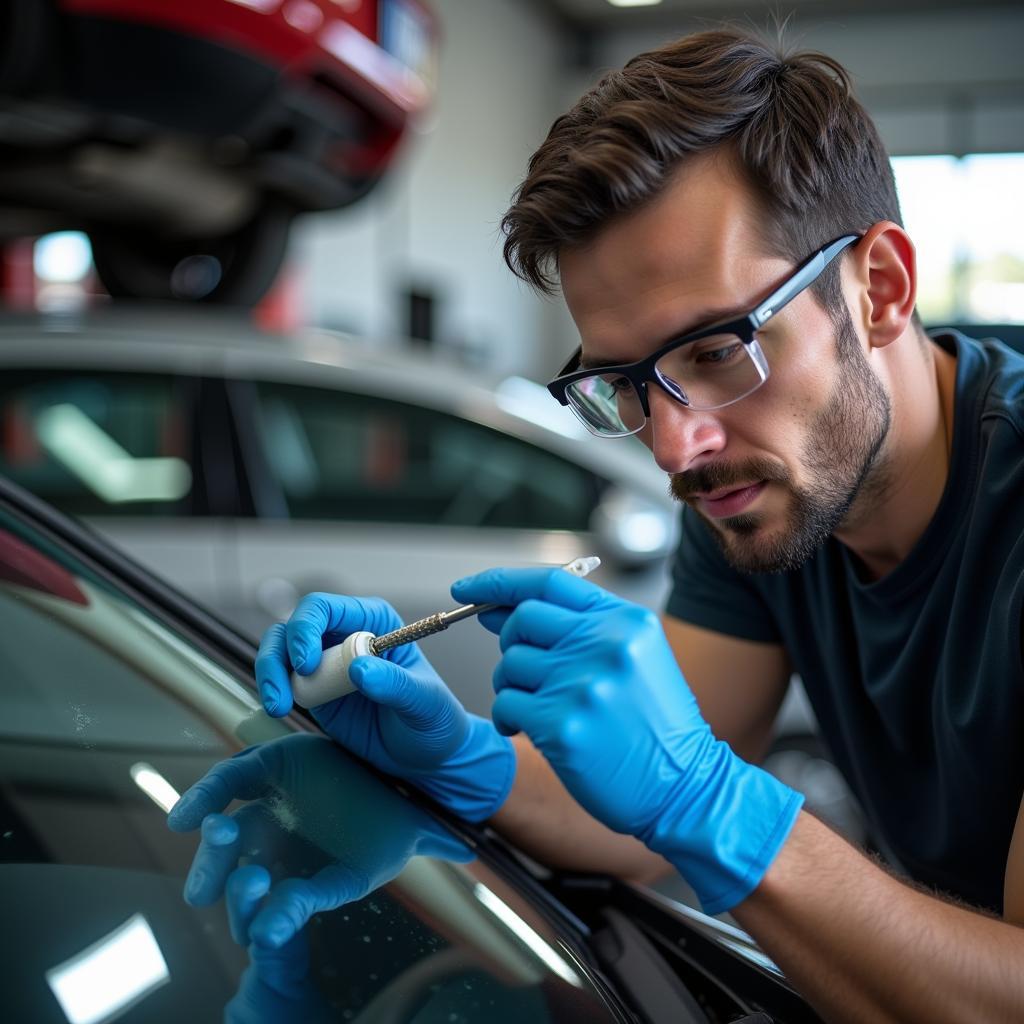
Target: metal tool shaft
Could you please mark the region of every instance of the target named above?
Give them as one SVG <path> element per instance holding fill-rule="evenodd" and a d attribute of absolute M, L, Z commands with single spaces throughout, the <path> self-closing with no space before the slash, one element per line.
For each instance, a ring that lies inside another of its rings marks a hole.
<path fill-rule="evenodd" d="M 500 606 L 493 603 L 482 603 L 461 606 L 446 612 L 439 612 L 409 624 L 398 629 L 378 636 L 369 641 L 369 648 L 372 654 L 378 655 L 387 650 L 407 643 L 411 643 L 446 629 L 452 624 Z M 586 556 L 574 560 L 560 567 L 566 571 L 578 576 L 585 576 L 600 564 L 600 559 L 595 556 Z"/>
<path fill-rule="evenodd" d="M 369 644 L 372 653 L 378 655 L 384 651 L 403 644 L 413 642 L 446 629 L 452 624 L 498 606 L 494 604 L 464 605 L 449 612 L 440 612 L 409 624 L 399 629 L 374 638 Z"/>

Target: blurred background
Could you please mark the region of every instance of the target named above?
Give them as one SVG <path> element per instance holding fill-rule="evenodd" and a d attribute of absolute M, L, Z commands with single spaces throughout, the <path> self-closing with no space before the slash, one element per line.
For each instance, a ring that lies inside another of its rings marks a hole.
<path fill-rule="evenodd" d="M 663 599 L 676 522 L 662 477 L 634 443 L 610 444 L 587 437 L 541 388 L 577 343 L 561 301 L 540 299 L 512 277 L 501 260 L 500 218 L 551 122 L 603 73 L 641 51 L 724 19 L 783 33 L 790 44 L 826 52 L 847 66 L 892 155 L 906 225 L 918 248 L 921 316 L 927 326 L 962 325 L 1012 341 L 1024 332 L 1024 11 L 1019 3 L 894 0 L 792 0 L 787 4 L 703 0 L 42 0 L 5 0 L 0 18 L 0 472 L 96 529 L 253 636 L 312 589 L 383 595 L 408 619 L 447 607 L 449 581 L 490 565 L 560 562 L 595 551 L 605 560 L 598 582 L 655 608 Z M 783 717 L 778 750 L 794 781 L 864 834 L 796 690 Z M 464 626 L 458 641 L 432 637 L 426 651 L 473 711 L 487 712 L 495 644 L 483 631 Z"/>
<path fill-rule="evenodd" d="M 224 289 L 227 298 L 253 299 L 262 284 L 271 288 L 259 312 L 269 325 L 322 325 L 376 340 L 410 338 L 468 364 L 544 380 L 575 341 L 559 302 L 542 302 L 511 278 L 500 258 L 498 223 L 530 155 L 555 117 L 603 72 L 639 52 L 720 17 L 768 28 L 783 21 L 789 41 L 834 55 L 849 69 L 892 154 L 908 228 L 918 244 L 921 267 L 920 310 L 926 322 L 1017 322 L 1024 319 L 1024 64 L 1024 11 L 1014 2 L 796 0 L 787 4 L 702 0 L 617 5 L 605 0 L 224 0 L 169 5 L 141 0 L 7 0 L 0 46 L 0 88 L 6 100 L 0 130 L 4 305 L 8 307 L 52 309 L 102 301 L 105 288 L 160 292 L 159 282 L 141 280 L 140 249 L 154 246 L 153 225 L 179 245 L 161 261 L 203 255 L 203 243 L 251 229 L 244 248 L 280 249 L 281 273 L 272 273 L 273 255 L 233 272 L 251 282 Z M 209 298 L 219 271 L 196 260 L 179 270 L 171 294 Z M 257 209 L 268 223 L 295 218 L 291 232 L 251 230 Z M 143 223 L 151 228 L 146 238 L 123 237 Z M 90 241 L 106 270 L 97 276 Z M 345 41 L 372 39 L 363 50 Z"/>

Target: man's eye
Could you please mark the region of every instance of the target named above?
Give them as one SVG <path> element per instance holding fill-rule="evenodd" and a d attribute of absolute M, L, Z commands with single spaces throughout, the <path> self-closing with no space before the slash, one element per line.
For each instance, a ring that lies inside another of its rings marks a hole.
<path fill-rule="evenodd" d="M 617 376 L 615 377 L 608 377 L 604 378 L 604 383 L 610 390 L 616 394 L 620 394 L 632 390 L 632 384 L 628 377 Z"/>
<path fill-rule="evenodd" d="M 722 345 L 696 353 L 695 361 L 699 364 L 714 366 L 728 365 L 740 355 L 741 343 L 735 342 L 726 345 Z"/>

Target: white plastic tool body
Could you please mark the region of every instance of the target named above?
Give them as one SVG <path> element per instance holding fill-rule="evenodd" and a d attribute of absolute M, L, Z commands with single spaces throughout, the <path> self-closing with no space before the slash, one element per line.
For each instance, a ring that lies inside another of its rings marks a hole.
<path fill-rule="evenodd" d="M 376 634 L 365 630 L 350 635 L 340 644 L 323 651 L 320 664 L 314 672 L 305 676 L 293 671 L 290 675 L 294 702 L 302 707 L 311 708 L 343 696 L 355 690 L 348 673 L 348 668 L 356 657 L 372 654 L 369 644 Z"/>

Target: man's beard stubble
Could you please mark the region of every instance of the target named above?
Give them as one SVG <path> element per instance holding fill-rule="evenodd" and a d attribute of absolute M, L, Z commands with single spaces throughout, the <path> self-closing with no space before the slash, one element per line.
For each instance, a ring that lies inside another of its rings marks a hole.
<path fill-rule="evenodd" d="M 764 458 L 733 465 L 714 463 L 670 477 L 670 491 L 677 500 L 688 502 L 708 523 L 712 534 L 729 563 L 739 571 L 750 573 L 784 572 L 798 568 L 844 523 L 856 499 L 882 493 L 886 487 L 886 464 L 881 454 L 891 421 L 890 398 L 864 358 L 849 312 L 844 309 L 842 321 L 837 325 L 836 345 L 842 372 L 827 403 L 811 424 L 801 454 L 802 464 L 813 484 L 813 491 L 795 487 L 784 467 Z M 744 513 L 721 520 L 710 520 L 691 502 L 694 495 L 761 480 L 777 483 L 790 491 L 789 522 L 781 533 L 766 539 L 757 537 L 765 522 L 762 513 Z"/>

